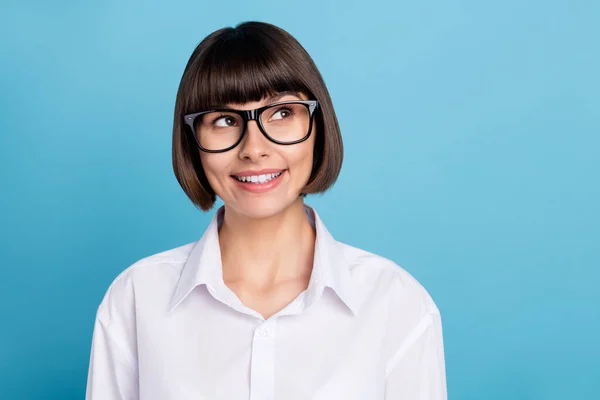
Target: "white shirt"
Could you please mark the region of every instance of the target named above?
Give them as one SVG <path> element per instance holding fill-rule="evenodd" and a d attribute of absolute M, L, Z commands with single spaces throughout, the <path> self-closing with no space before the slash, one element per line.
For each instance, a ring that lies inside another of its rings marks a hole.
<path fill-rule="evenodd" d="M 308 288 L 282 310 L 266 320 L 257 312 L 245 306 L 223 282 L 218 233 L 224 209 L 219 209 L 202 237 L 199 241 L 156 254 L 136 262 L 120 274 L 110 286 L 98 309 L 94 328 L 86 396 L 86 400 L 199 400 L 203 399 L 252 400 L 379 400 L 443 400 L 447 398 L 441 319 L 436 305 L 423 287 L 408 273 L 392 261 L 336 241 L 329 233 L 314 210 L 304 207 L 316 231 L 314 264 Z"/>

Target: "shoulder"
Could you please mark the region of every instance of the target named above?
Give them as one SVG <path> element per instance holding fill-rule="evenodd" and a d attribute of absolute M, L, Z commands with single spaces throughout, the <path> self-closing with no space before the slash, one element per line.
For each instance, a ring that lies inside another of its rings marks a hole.
<path fill-rule="evenodd" d="M 397 338 L 408 335 L 412 331 L 435 315 L 439 315 L 439 310 L 427 289 L 408 271 L 392 260 L 346 244 L 338 242 L 348 266 L 355 291 L 360 298 L 364 311 L 378 314 L 385 317 L 388 334 Z"/>
<path fill-rule="evenodd" d="M 105 293 L 97 311 L 97 318 L 107 324 L 119 318 L 129 318 L 128 314 L 135 314 L 135 308 L 139 307 L 140 299 L 153 297 L 157 300 L 167 301 L 173 292 L 183 268 L 196 242 L 193 242 L 151 255 L 138 260 L 129 266 L 113 279 Z"/>
<path fill-rule="evenodd" d="M 379 255 L 352 246 L 344 243 L 338 242 L 349 268 L 354 281 L 359 285 L 370 287 L 377 290 L 381 293 L 385 293 L 388 299 L 408 303 L 425 311 L 437 307 L 429 293 L 417 279 L 405 269 L 394 261 Z"/>
<path fill-rule="evenodd" d="M 390 355 L 409 343 L 431 325 L 431 321 L 436 321 L 441 319 L 439 310 L 431 296 L 422 284 L 408 271 L 390 259 L 338 242 L 342 250 L 350 271 L 357 293 L 360 294 L 363 311 L 372 315 L 380 315 L 384 320 L 385 332 L 383 344 L 384 353 Z"/>

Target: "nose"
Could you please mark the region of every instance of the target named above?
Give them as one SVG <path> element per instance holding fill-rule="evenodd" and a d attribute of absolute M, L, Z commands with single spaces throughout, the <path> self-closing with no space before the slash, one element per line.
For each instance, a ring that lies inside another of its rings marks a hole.
<path fill-rule="evenodd" d="M 245 134 L 243 139 L 239 146 L 239 156 L 242 160 L 255 162 L 261 159 L 269 156 L 269 143 L 267 138 L 261 132 L 256 120 L 250 120 L 247 125 Z"/>

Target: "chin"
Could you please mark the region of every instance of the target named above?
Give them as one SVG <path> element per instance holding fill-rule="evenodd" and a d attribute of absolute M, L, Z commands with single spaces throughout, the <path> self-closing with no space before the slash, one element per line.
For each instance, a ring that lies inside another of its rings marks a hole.
<path fill-rule="evenodd" d="M 269 198 L 269 196 L 258 196 L 260 197 L 248 198 L 234 203 L 236 204 L 225 204 L 226 209 L 230 208 L 236 213 L 249 218 L 259 219 L 272 217 L 284 211 L 294 204 L 297 200 L 297 198 L 291 199 L 284 199 L 273 197 Z"/>

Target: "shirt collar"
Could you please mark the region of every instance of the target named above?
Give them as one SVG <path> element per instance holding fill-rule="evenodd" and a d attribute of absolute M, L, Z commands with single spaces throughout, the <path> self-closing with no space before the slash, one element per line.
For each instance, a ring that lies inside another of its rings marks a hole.
<path fill-rule="evenodd" d="M 314 209 L 305 204 L 304 209 L 316 233 L 315 249 L 313 267 L 307 293 L 307 304 L 316 300 L 325 287 L 330 287 L 354 315 L 357 311 L 357 294 L 353 287 L 349 267 L 341 248 L 341 244 L 333 238 Z M 171 311 L 175 309 L 189 294 L 197 286 L 204 284 L 210 286 L 223 286 L 222 263 L 218 235 L 218 231 L 223 219 L 224 207 L 220 207 L 217 211 L 208 227 L 199 241 L 194 245 L 183 269 L 174 294 L 171 301 Z"/>

